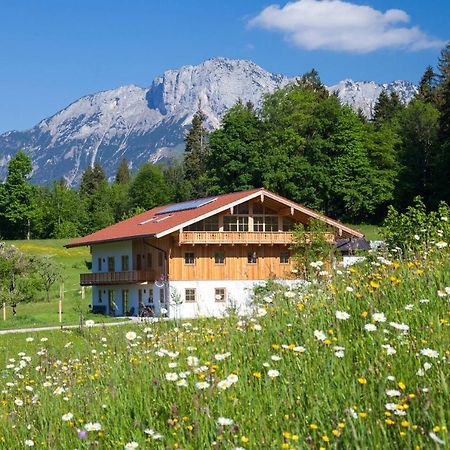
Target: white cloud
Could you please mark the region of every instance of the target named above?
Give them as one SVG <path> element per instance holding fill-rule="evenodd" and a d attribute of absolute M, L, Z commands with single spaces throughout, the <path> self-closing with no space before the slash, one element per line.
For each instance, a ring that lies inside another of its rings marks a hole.
<path fill-rule="evenodd" d="M 430 37 L 415 26 L 408 26 L 410 18 L 405 11 L 398 9 L 391 9 L 383 12 L 368 6 L 359 5 L 340 0 L 299 0 L 282 6 L 276 5 L 268 6 L 249 22 L 249 26 L 282 32 L 288 40 L 296 46 L 310 50 L 323 49 L 353 53 L 368 53 L 376 50 L 388 48 L 398 48 L 410 50 L 419 50 L 444 46 L 446 42 Z"/>

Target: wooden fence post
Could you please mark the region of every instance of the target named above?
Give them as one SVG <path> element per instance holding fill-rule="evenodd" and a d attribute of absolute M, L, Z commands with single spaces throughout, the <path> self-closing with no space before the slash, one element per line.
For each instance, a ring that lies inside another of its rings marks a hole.
<path fill-rule="evenodd" d="M 3 320 L 6 321 L 6 304 L 7 303 L 3 302 Z"/>
<path fill-rule="evenodd" d="M 59 322 L 61 325 L 62 321 L 62 300 L 59 300 L 59 312 L 58 310 L 59 316 Z"/>

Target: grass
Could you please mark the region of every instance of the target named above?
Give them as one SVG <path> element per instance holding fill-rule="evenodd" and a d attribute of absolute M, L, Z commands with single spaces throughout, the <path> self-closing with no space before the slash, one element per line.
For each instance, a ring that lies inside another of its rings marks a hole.
<path fill-rule="evenodd" d="M 352 227 L 364 233 L 366 239 L 369 240 L 380 240 L 382 239 L 380 231 L 380 227 L 376 225 L 364 224 L 360 224 L 356 225 L 349 225 Z"/>
<path fill-rule="evenodd" d="M 88 287 L 85 292 L 85 299 L 81 300 L 81 292 L 79 282 L 80 273 L 89 271 L 86 264 L 92 259 L 88 248 L 82 247 L 67 250 L 64 246 L 68 240 L 59 240 L 23 240 L 7 242 L 17 247 L 24 252 L 33 255 L 50 257 L 62 267 L 64 290 L 62 325 L 75 324 L 79 322 L 79 309 L 81 308 L 86 319 L 99 320 L 99 316 L 90 314 L 88 307 L 91 297 L 91 291 Z M 58 308 L 60 284 L 52 286 L 51 295 L 51 301 L 47 302 L 44 297 L 36 299 L 36 302 L 19 304 L 17 308 L 17 315 L 13 317 L 11 308 L 7 307 L 7 321 L 2 321 L 4 315 L 0 314 L 0 329 L 9 329 L 60 325 L 59 321 Z M 103 316 L 102 321 L 113 321 L 118 319 Z"/>
<path fill-rule="evenodd" d="M 177 322 L 160 322 L 145 326 L 130 326 L 41 333 L 0 337 L 3 388 L 0 406 L 0 448 L 21 448 L 31 439 L 37 448 L 137 448 L 168 449 L 288 449 L 353 448 L 362 449 L 435 448 L 449 444 L 450 344 L 449 310 L 450 290 L 450 255 L 447 249 L 423 259 L 411 261 L 374 260 L 372 264 L 353 268 L 344 273 L 335 272 L 331 278 L 317 275 L 314 283 L 301 289 L 289 291 L 275 284 L 255 297 L 255 310 L 252 316 Z"/>

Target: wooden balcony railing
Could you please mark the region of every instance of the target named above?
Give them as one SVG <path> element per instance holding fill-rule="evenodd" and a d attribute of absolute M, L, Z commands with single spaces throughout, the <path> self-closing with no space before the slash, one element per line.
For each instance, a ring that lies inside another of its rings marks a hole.
<path fill-rule="evenodd" d="M 251 244 L 275 244 L 288 245 L 292 243 L 293 239 L 293 232 L 234 232 L 194 231 L 185 231 L 179 233 L 179 245 L 184 244 L 220 244 L 242 244 L 246 245 Z M 334 242 L 334 235 L 331 233 L 325 233 L 326 239 L 330 242 Z M 306 243 L 310 242 L 310 236 L 305 232 L 305 241 Z"/>
<path fill-rule="evenodd" d="M 157 275 L 155 271 L 150 271 L 134 270 L 136 271 L 112 272 L 86 273 L 80 275 L 80 285 L 84 286 L 110 284 L 130 284 L 151 281 L 155 281 Z"/>

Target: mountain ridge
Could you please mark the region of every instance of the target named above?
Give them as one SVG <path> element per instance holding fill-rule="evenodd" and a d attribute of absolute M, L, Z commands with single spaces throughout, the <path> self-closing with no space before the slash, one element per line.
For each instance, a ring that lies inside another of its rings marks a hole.
<path fill-rule="evenodd" d="M 240 99 L 259 105 L 264 94 L 272 92 L 296 79 L 284 75 L 271 73 L 249 60 L 239 60 L 220 57 L 208 59 L 197 65 L 185 65 L 178 69 L 170 69 L 154 79 L 148 88 L 130 84 L 84 96 L 27 130 L 21 131 L 11 130 L 0 135 L 0 179 L 5 178 L 8 160 L 22 147 L 33 159 L 32 182 L 45 183 L 64 177 L 69 185 L 77 185 L 85 167 L 97 161 L 102 164 L 108 177 L 112 178 L 121 159 L 126 158 L 134 168 L 147 161 L 155 162 L 170 158 L 182 152 L 184 135 L 200 102 L 208 126 L 212 129 L 217 128 L 225 111 Z M 397 92 L 404 103 L 408 103 L 418 89 L 409 81 L 397 80 L 390 83 L 361 82 L 347 79 L 327 88 L 332 92 L 336 92 L 341 101 L 356 109 L 361 108 L 366 116 L 371 116 L 375 102 L 382 90 Z"/>

